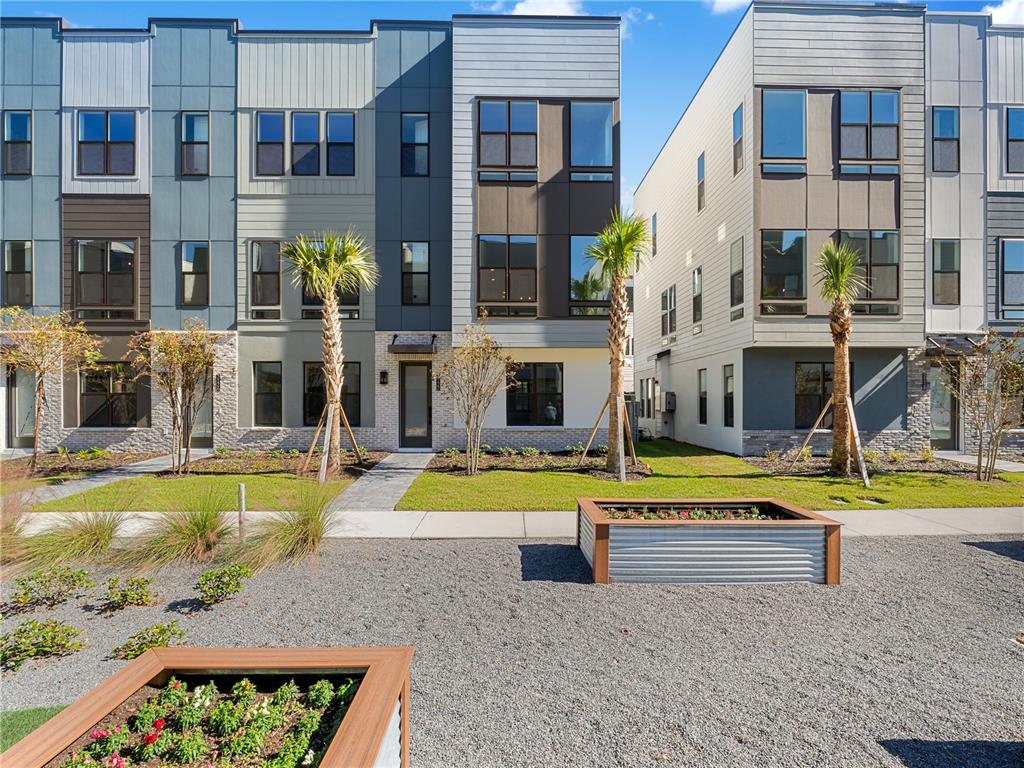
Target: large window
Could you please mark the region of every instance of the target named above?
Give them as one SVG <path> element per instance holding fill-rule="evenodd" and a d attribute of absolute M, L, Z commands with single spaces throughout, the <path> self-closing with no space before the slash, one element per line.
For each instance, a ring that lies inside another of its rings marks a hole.
<path fill-rule="evenodd" d="M 333 176 L 353 176 L 355 172 L 355 115 L 351 113 L 327 113 L 327 174 Z"/>
<path fill-rule="evenodd" d="M 744 288 L 744 268 L 743 239 L 741 238 L 732 243 L 730 249 L 730 304 L 731 310 L 730 319 L 734 321 L 743 317 Z"/>
<path fill-rule="evenodd" d="M 934 239 L 933 244 L 933 269 L 932 280 L 934 305 L 960 305 L 960 240 L 944 240 Z"/>
<path fill-rule="evenodd" d="M 734 427 L 734 365 L 723 365 L 723 427 Z"/>
<path fill-rule="evenodd" d="M 401 176 L 429 176 L 429 115 L 424 113 L 402 113 L 401 118 Z"/>
<path fill-rule="evenodd" d="M 253 242 L 252 250 L 251 299 L 253 319 L 276 319 L 280 317 L 280 309 L 255 309 L 263 307 L 280 307 L 280 243 L 272 241 Z"/>
<path fill-rule="evenodd" d="M 860 290 L 859 301 L 853 307 L 854 312 L 865 314 L 896 314 L 899 310 L 898 302 L 899 296 L 899 234 L 895 231 L 841 231 L 840 240 L 860 252 L 861 256 L 858 272 L 867 285 Z"/>
<path fill-rule="evenodd" d="M 695 324 L 702 322 L 702 268 L 699 267 L 692 272 L 692 322 Z"/>
<path fill-rule="evenodd" d="M 507 390 L 507 426 L 561 426 L 563 422 L 563 363 L 525 363 L 515 374 L 515 385 Z"/>
<path fill-rule="evenodd" d="M 707 408 L 708 388 L 707 369 L 698 369 L 698 424 L 705 425 L 708 423 Z"/>
<path fill-rule="evenodd" d="M 536 314 L 537 287 L 537 243 L 535 235 L 480 235 L 478 249 L 478 300 L 490 315 L 497 316 L 506 315 L 531 316 Z"/>
<path fill-rule="evenodd" d="M 842 160 L 894 160 L 899 158 L 899 94 L 894 91 L 843 91 L 840 95 L 841 127 L 840 134 L 840 155 Z"/>
<path fill-rule="evenodd" d="M 1003 319 L 1024 320 L 1024 239 L 1017 240 L 1002 240 L 1001 244 L 1002 250 L 1001 264 L 1002 268 L 1002 289 L 1001 293 L 1002 315 Z"/>
<path fill-rule="evenodd" d="M 608 313 L 607 305 L 611 296 L 610 288 L 597 261 L 590 256 L 587 249 L 597 240 L 594 236 L 570 236 L 570 259 L 571 263 L 569 297 L 571 302 L 570 315 L 599 315 Z"/>
<path fill-rule="evenodd" d="M 803 159 L 806 155 L 805 131 L 806 127 L 806 92 L 802 90 L 783 90 L 767 89 L 762 92 L 762 157 L 769 159 Z"/>
<path fill-rule="evenodd" d="M 30 175 L 32 164 L 32 117 L 30 111 L 8 111 L 3 113 L 3 173 L 7 175 Z"/>
<path fill-rule="evenodd" d="M 136 115 L 134 111 L 79 111 L 78 116 L 78 138 L 77 170 L 79 175 L 135 175 Z"/>
<path fill-rule="evenodd" d="M 291 175 L 296 176 L 320 176 L 320 125 L 318 112 L 292 112 L 291 117 L 292 128 L 291 137 Z"/>
<path fill-rule="evenodd" d="M 135 241 L 84 240 L 76 242 L 76 315 L 81 319 L 129 319 L 134 316 L 135 288 Z"/>
<path fill-rule="evenodd" d="M 209 302 L 209 253 L 210 247 L 208 242 L 182 242 L 181 247 L 181 301 L 183 306 L 207 306 Z"/>
<path fill-rule="evenodd" d="M 205 112 L 182 112 L 181 117 L 181 174 L 188 176 L 205 176 L 209 174 L 209 114 Z"/>
<path fill-rule="evenodd" d="M 117 362 L 98 363 L 96 368 L 79 371 L 80 393 L 80 427 L 133 427 L 137 425 L 137 399 L 135 371 L 125 363 Z"/>
<path fill-rule="evenodd" d="M 537 101 L 481 100 L 479 104 L 478 123 L 478 161 L 480 166 L 495 167 L 515 167 L 532 168 L 537 165 Z"/>
<path fill-rule="evenodd" d="M 402 304 L 407 305 L 424 305 L 429 304 L 429 242 L 402 242 Z"/>
<path fill-rule="evenodd" d="M 733 113 L 733 168 L 735 176 L 743 167 L 743 106 L 741 103 Z"/>
<path fill-rule="evenodd" d="M 673 285 L 661 293 L 661 336 L 667 336 L 676 332 L 676 287 Z"/>
<path fill-rule="evenodd" d="M 257 130 L 256 161 L 256 176 L 284 176 L 284 154 L 285 116 L 283 112 L 256 112 Z"/>
<path fill-rule="evenodd" d="M 253 362 L 254 424 L 258 426 L 282 426 L 282 363 L 278 362 Z"/>
<path fill-rule="evenodd" d="M 807 306 L 803 302 L 806 298 L 805 272 L 806 266 L 806 232 L 802 230 L 762 230 L 761 276 L 761 314 L 804 314 Z"/>
<path fill-rule="evenodd" d="M 705 154 L 703 151 L 697 159 L 697 208 L 699 212 L 704 209 L 706 200 L 705 193 Z"/>
<path fill-rule="evenodd" d="M 32 241 L 6 241 L 4 245 L 3 260 L 3 306 L 21 306 L 26 307 L 32 305 Z"/>
<path fill-rule="evenodd" d="M 833 393 L 834 368 L 832 363 L 795 363 L 795 429 L 811 429 Z M 819 427 L 823 429 L 831 429 L 832 425 L 833 410 L 830 406 Z M 853 368 L 851 363 L 850 376 L 850 391 L 853 391 L 852 373 Z"/>
<path fill-rule="evenodd" d="M 932 152 L 932 168 L 934 172 L 959 172 L 960 139 L 959 108 L 953 107 L 933 107 Z"/>
<path fill-rule="evenodd" d="M 571 141 L 570 164 L 577 167 L 605 167 L 610 168 L 613 164 L 613 106 L 611 102 L 581 102 L 573 101 L 570 108 Z"/>
<path fill-rule="evenodd" d="M 303 367 L 304 380 L 303 399 L 303 422 L 305 426 L 317 426 L 322 415 L 326 404 L 326 386 L 322 364 L 318 362 L 304 362 Z M 360 426 L 361 417 L 360 398 L 360 382 L 361 364 L 357 362 L 345 362 L 343 366 L 342 407 L 350 425 L 354 427 Z"/>
<path fill-rule="evenodd" d="M 1006 155 L 1007 159 L 1007 173 L 1024 173 L 1024 107 L 1008 107 L 1006 111 L 1007 133 Z"/>

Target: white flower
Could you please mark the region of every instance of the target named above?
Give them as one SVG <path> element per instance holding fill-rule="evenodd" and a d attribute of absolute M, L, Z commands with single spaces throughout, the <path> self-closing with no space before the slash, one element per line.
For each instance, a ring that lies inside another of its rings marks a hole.
<path fill-rule="evenodd" d="M 307 752 L 302 761 L 302 765 L 311 765 L 313 761 L 314 757 L 314 751 L 311 749 L 307 751 Z"/>

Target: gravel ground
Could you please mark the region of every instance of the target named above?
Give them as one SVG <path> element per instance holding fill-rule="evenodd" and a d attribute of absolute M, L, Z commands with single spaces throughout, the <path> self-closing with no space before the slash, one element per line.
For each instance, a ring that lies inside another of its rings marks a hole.
<path fill-rule="evenodd" d="M 1012 640 L 1023 627 L 1024 541 L 994 536 L 980 538 L 865 538 L 844 540 L 843 586 L 694 587 L 586 584 L 586 562 L 564 541 L 335 541 L 312 574 L 306 567 L 269 572 L 253 580 L 243 597 L 212 611 L 180 615 L 198 570 L 174 569 L 157 577 L 162 605 L 101 617 L 88 611 L 98 594 L 38 615 L 62 618 L 86 629 L 90 646 L 71 657 L 38 663 L 1 678 L 3 709 L 69 702 L 120 666 L 104 657 L 132 631 L 150 623 L 178 617 L 192 645 L 415 645 L 411 741 L 415 766 L 756 766 L 875 766 L 1017 768 L 1024 763 L 1024 649 Z"/>

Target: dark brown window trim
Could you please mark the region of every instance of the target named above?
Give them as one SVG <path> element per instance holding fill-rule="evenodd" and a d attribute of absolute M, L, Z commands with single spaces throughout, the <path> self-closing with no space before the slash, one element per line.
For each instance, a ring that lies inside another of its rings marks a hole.
<path fill-rule="evenodd" d="M 79 116 L 83 113 L 100 113 L 104 114 L 106 140 L 102 141 L 77 141 L 77 158 L 76 167 L 77 175 L 88 178 L 105 176 L 132 177 L 136 176 L 137 170 L 138 114 L 135 110 L 120 109 L 114 110 L 88 109 L 78 109 L 75 114 L 76 119 L 80 120 Z M 133 118 L 133 134 L 134 140 L 130 142 L 122 141 L 113 141 L 109 139 L 111 114 L 131 114 Z M 81 150 L 83 146 L 104 146 L 104 169 L 102 173 L 91 173 L 82 171 L 82 155 Z M 114 172 L 110 170 L 111 147 L 128 146 L 132 147 L 132 166 L 130 171 L 124 172 Z M 75 128 L 80 130 L 80 122 Z"/>
<path fill-rule="evenodd" d="M 106 238 L 77 238 L 73 240 L 72 265 L 74 277 L 74 308 L 79 319 L 98 320 L 131 320 L 137 318 L 137 311 L 140 250 L 140 238 L 128 238 L 108 237 Z M 130 303 L 122 304 L 107 304 L 109 288 L 109 275 L 114 274 L 127 274 L 118 272 L 112 273 L 108 270 L 110 246 L 114 242 L 132 243 L 133 247 L 132 292 L 132 299 Z M 104 244 L 104 264 L 102 272 L 81 272 L 79 268 L 79 244 L 88 242 Z M 80 274 L 98 274 L 103 276 L 103 302 L 99 304 L 86 304 L 81 301 Z M 92 313 L 101 313 L 102 317 L 91 317 Z"/>

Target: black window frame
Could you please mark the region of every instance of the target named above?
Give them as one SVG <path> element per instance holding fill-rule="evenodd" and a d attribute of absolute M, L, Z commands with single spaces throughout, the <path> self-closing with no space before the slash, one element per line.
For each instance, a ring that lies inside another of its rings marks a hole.
<path fill-rule="evenodd" d="M 136 110 L 118 109 L 113 110 L 91 109 L 78 109 L 75 114 L 77 122 L 76 127 L 76 175 L 84 177 L 100 177 L 105 176 L 128 177 L 134 177 L 137 171 L 138 133 L 139 118 Z M 129 142 L 123 141 L 111 141 L 110 136 L 110 118 L 111 114 L 131 114 L 133 121 L 133 140 Z M 81 137 L 81 116 L 87 114 L 104 114 L 104 141 L 83 141 Z M 82 171 L 82 149 L 84 145 L 103 145 L 104 170 L 99 173 Z M 117 146 L 128 146 L 132 147 L 131 157 L 132 161 L 131 170 L 124 172 L 114 172 L 110 170 L 111 164 L 111 148 Z"/>
<path fill-rule="evenodd" d="M 419 306 L 430 305 L 430 241 L 401 241 L 401 302 L 403 306 Z M 416 264 L 414 260 L 409 262 L 410 267 L 408 270 L 405 255 L 406 246 L 423 245 L 426 250 L 426 266 L 422 269 L 410 268 Z M 417 276 L 425 277 L 426 283 L 425 296 L 420 300 L 413 301 L 414 292 L 413 285 Z"/>
<path fill-rule="evenodd" d="M 723 375 L 723 427 L 731 428 L 735 426 L 734 421 L 734 389 L 735 383 L 734 368 L 734 364 L 725 364 L 722 369 Z"/>
<path fill-rule="evenodd" d="M 960 306 L 961 292 L 961 244 L 959 239 L 943 238 L 933 238 L 932 243 L 932 305 L 937 306 Z M 940 301 L 938 297 L 936 275 L 956 274 L 956 301 Z M 955 244 L 956 269 L 949 269 L 940 263 L 940 251 L 942 244 Z"/>
<path fill-rule="evenodd" d="M 3 133 L 3 176 L 33 176 L 33 155 L 32 148 L 34 132 L 33 110 L 13 109 L 11 110 L 4 110 L 0 116 L 2 120 L 1 126 Z M 8 133 L 8 115 L 28 115 L 28 141 L 10 140 Z M 11 169 L 12 148 L 16 146 L 22 146 L 26 147 L 27 169 Z"/>
<path fill-rule="evenodd" d="M 894 164 L 900 162 L 901 127 L 900 122 L 902 99 L 900 91 L 888 89 L 854 89 L 840 90 L 839 100 L 840 106 L 840 127 L 839 154 L 841 162 L 883 162 Z M 858 120 L 847 120 L 842 107 L 843 94 L 864 93 L 867 97 L 867 106 L 866 123 Z M 875 94 L 893 94 L 896 98 L 896 118 L 894 123 L 876 121 L 875 113 Z M 864 130 L 865 156 L 861 157 L 845 154 L 843 136 L 843 128 L 860 128 Z M 877 156 L 875 148 L 875 128 L 895 128 L 895 156 Z"/>
<path fill-rule="evenodd" d="M 572 99 L 569 104 L 569 140 L 568 144 L 570 168 L 577 169 L 583 169 L 599 175 L 605 173 L 614 174 L 615 156 L 615 101 L 607 99 Z M 578 104 L 602 104 L 607 105 L 610 111 L 611 124 L 610 149 L 612 162 L 606 165 L 590 164 L 578 164 L 573 161 L 573 144 L 575 132 L 573 130 L 573 107 Z"/>
<path fill-rule="evenodd" d="M 74 240 L 73 266 L 74 274 L 74 305 L 77 317 L 81 319 L 135 319 L 138 296 L 139 240 L 130 238 L 84 238 Z M 132 245 L 131 302 L 110 304 L 111 284 L 111 275 L 124 275 L 129 273 L 122 271 L 110 271 L 112 243 Z M 103 268 L 100 272 L 85 271 L 81 270 L 81 246 L 86 243 L 103 243 Z M 82 275 L 101 275 L 101 301 L 97 303 L 85 303 L 81 280 Z"/>
<path fill-rule="evenodd" d="M 34 266 L 34 242 L 30 240 L 4 240 L 0 257 L 2 261 L 3 279 L 3 307 L 31 307 L 34 302 L 33 272 Z M 12 262 L 10 246 L 17 243 L 24 246 L 23 267 L 27 264 L 28 269 L 14 270 L 10 268 Z M 11 302 L 12 288 L 16 277 L 24 283 L 19 290 L 15 292 L 20 295 L 27 296 L 27 301 Z"/>
<path fill-rule="evenodd" d="M 250 245 L 250 266 L 249 273 L 250 279 L 249 300 L 253 319 L 279 319 L 281 304 L 281 271 L 282 263 L 281 250 L 282 242 L 275 240 L 253 240 Z M 277 270 L 272 272 L 268 270 L 257 270 L 257 249 L 270 244 L 277 246 Z M 265 275 L 268 282 L 270 276 L 274 276 L 276 280 L 276 289 L 277 299 L 276 303 L 256 303 L 257 283 L 262 286 Z"/>
<path fill-rule="evenodd" d="M 322 361 L 303 361 L 303 425 L 307 427 L 318 425 L 326 403 L 326 381 L 324 377 Z M 357 361 L 345 361 L 343 365 L 343 379 L 341 396 L 342 406 L 350 426 L 355 427 L 361 426 L 361 382 L 361 363 Z M 318 372 L 320 386 L 311 388 L 311 372 L 315 383 Z M 355 382 L 355 389 L 350 385 Z"/>
<path fill-rule="evenodd" d="M 321 152 L 320 147 L 322 138 L 320 120 L 320 112 L 313 110 L 294 110 L 289 113 L 291 142 L 290 147 L 290 164 L 289 171 L 291 176 L 299 178 L 310 177 L 319 177 L 321 173 Z M 316 119 L 316 142 L 296 141 L 295 122 L 296 118 L 312 116 Z M 307 171 L 297 171 L 298 166 L 296 154 L 297 151 L 302 152 L 311 152 L 315 160 L 315 168 Z"/>
<path fill-rule="evenodd" d="M 287 140 L 287 119 L 285 110 L 257 110 L 255 114 L 255 128 L 254 132 L 256 140 L 255 145 L 255 162 L 254 175 L 258 177 L 283 177 L 286 173 L 285 148 Z M 260 120 L 262 115 L 270 115 L 279 116 L 281 121 L 281 141 L 266 141 L 261 139 L 260 130 Z M 264 171 L 261 159 L 261 148 L 266 147 L 272 147 L 277 145 L 280 149 L 280 171 Z"/>
<path fill-rule="evenodd" d="M 1006 127 L 1006 140 L 1005 144 L 1006 160 L 1006 172 L 1009 174 L 1024 174 L 1024 132 L 1021 133 L 1019 137 L 1013 137 L 1010 130 L 1011 113 L 1020 113 L 1021 117 L 1021 124 L 1024 128 L 1024 107 L 1016 106 L 1008 106 L 1005 113 Z M 1022 163 L 1020 167 L 1011 167 L 1011 150 L 1015 147 L 1019 147 Z"/>
<path fill-rule="evenodd" d="M 745 266 L 743 247 L 745 240 L 741 237 L 730 243 L 730 320 L 736 320 L 743 317 Z M 736 268 L 736 260 L 738 254 L 739 260 L 739 269 Z M 735 252 L 738 244 L 740 252 Z"/>
<path fill-rule="evenodd" d="M 702 368 L 697 370 L 698 380 L 698 425 L 708 425 L 708 381 L 706 368 Z"/>
<path fill-rule="evenodd" d="M 703 290 L 702 271 L 702 267 L 699 266 L 692 271 L 692 323 L 697 324 L 702 322 L 702 296 Z"/>
<path fill-rule="evenodd" d="M 357 137 L 356 116 L 353 111 L 327 111 L 325 121 L 325 130 L 327 161 L 326 176 L 354 177 L 356 173 L 356 166 L 355 149 Z M 343 141 L 331 141 L 330 124 L 332 116 L 343 116 L 351 118 L 352 140 L 347 142 Z M 332 148 L 344 148 L 348 146 L 351 150 L 351 170 L 347 172 L 333 172 L 332 155 Z"/>
<path fill-rule="evenodd" d="M 477 100 L 477 158 L 478 168 L 534 169 L 538 168 L 539 102 L 535 99 L 512 99 L 483 98 Z M 505 112 L 505 131 L 484 130 L 481 115 L 484 104 L 503 103 Z M 534 109 L 534 131 L 513 130 L 512 121 L 512 104 L 531 104 Z M 483 145 L 485 136 L 504 136 L 505 163 L 485 163 L 483 156 Z M 534 163 L 530 164 L 512 164 L 513 151 L 512 146 L 514 136 L 521 137 L 527 136 L 532 138 Z"/>
<path fill-rule="evenodd" d="M 744 106 L 742 101 L 733 112 L 733 140 L 732 144 L 733 150 L 733 172 L 735 177 L 742 170 L 744 165 L 743 148 L 744 148 L 743 135 Z"/>
<path fill-rule="evenodd" d="M 510 385 L 506 391 L 506 427 L 563 427 L 565 419 L 564 406 L 565 388 L 564 363 L 553 361 L 543 361 L 541 362 L 524 362 L 510 379 Z M 518 417 L 523 412 L 513 408 L 517 394 L 522 395 L 521 387 L 528 381 L 520 377 L 521 372 L 527 369 L 533 371 L 528 379 L 530 383 L 537 381 L 536 370 L 541 366 L 556 366 L 558 371 L 558 383 L 561 389 L 557 393 L 537 391 L 536 387 L 531 391 L 525 392 L 529 402 L 529 415 L 525 422 Z M 542 414 L 553 397 L 557 399 L 557 421 L 543 420 Z"/>
<path fill-rule="evenodd" d="M 208 307 L 210 303 L 210 269 L 211 249 L 209 241 L 182 241 L 180 245 L 180 261 L 179 265 L 181 306 L 186 307 Z M 206 270 L 186 269 L 185 266 L 187 262 L 185 257 L 189 246 L 201 246 L 206 248 Z M 204 285 L 204 301 L 190 301 L 188 298 L 192 292 L 187 289 L 188 276 L 193 276 L 192 283 L 200 283 Z"/>
<path fill-rule="evenodd" d="M 697 209 L 700 213 L 706 206 L 706 187 L 705 183 L 706 173 L 706 153 L 702 151 L 697 160 Z"/>
<path fill-rule="evenodd" d="M 827 371 L 832 371 L 831 380 L 834 391 L 834 365 L 832 361 L 795 361 L 794 368 L 794 430 L 803 431 L 810 431 L 814 425 L 814 421 L 821 412 L 829 398 L 834 393 L 826 391 Z M 818 379 L 821 391 L 816 393 L 797 393 L 798 371 L 802 366 L 808 368 L 817 367 L 821 370 Z M 809 398 L 817 398 L 810 421 L 800 422 L 800 397 Z M 834 408 L 834 403 L 825 414 L 818 429 L 831 430 Z M 854 366 L 851 360 L 848 376 L 851 396 L 855 390 L 853 376 Z"/>
<path fill-rule="evenodd" d="M 951 106 L 933 106 L 932 111 L 932 171 L 939 173 L 958 173 L 960 169 L 960 108 Z M 938 136 L 938 118 L 940 113 L 947 110 L 955 114 L 955 136 Z M 955 148 L 955 167 L 949 168 L 939 168 L 937 161 L 937 149 L 942 145 L 952 144 Z"/>
<path fill-rule="evenodd" d="M 120 361 L 106 361 L 97 363 L 90 369 L 79 369 L 78 427 L 93 428 L 130 428 L 138 426 L 138 385 L 135 371 L 127 363 Z M 89 381 L 98 382 L 102 376 L 105 380 L 105 388 L 103 392 L 87 389 Z M 124 389 L 115 392 L 115 380 Z M 95 417 L 102 407 L 102 418 Z M 123 412 L 124 417 L 118 417 Z"/>
<path fill-rule="evenodd" d="M 208 177 L 210 173 L 210 135 L 211 123 L 209 111 L 199 110 L 183 110 L 180 114 L 180 171 L 182 176 L 195 177 Z M 206 116 L 206 141 L 186 140 L 186 119 L 190 116 Z M 203 147 L 205 154 L 205 172 L 186 171 L 186 155 L 190 149 L 194 152 L 196 147 Z"/>
<path fill-rule="evenodd" d="M 430 113 L 422 111 L 412 111 L 400 113 L 400 138 L 401 142 L 400 159 L 400 173 L 402 177 L 419 178 L 430 176 Z M 408 142 L 404 140 L 404 125 L 406 117 L 425 117 L 427 125 L 427 140 L 423 142 L 416 141 Z M 422 173 L 415 172 L 416 168 L 417 148 L 425 146 L 426 168 Z M 412 168 L 407 168 L 406 159 L 411 148 Z"/>
<path fill-rule="evenodd" d="M 661 294 L 660 314 L 661 320 L 661 335 L 663 338 L 676 333 L 677 325 L 676 285 L 672 285 L 663 290 Z"/>
<path fill-rule="evenodd" d="M 761 263 L 760 312 L 762 316 L 781 315 L 799 315 L 806 314 L 807 289 L 807 230 L 765 228 L 761 230 Z M 783 295 L 775 296 L 766 294 L 766 275 L 780 273 L 770 272 L 765 269 L 766 259 L 770 258 L 765 251 L 769 233 L 780 233 L 780 245 L 784 245 L 786 233 L 802 233 L 802 254 L 800 261 L 801 273 L 800 271 L 801 285 L 799 295 Z"/>
<path fill-rule="evenodd" d="M 897 314 L 901 303 L 902 260 L 900 231 L 896 229 L 890 230 L 839 230 L 839 242 L 845 242 L 847 234 L 865 235 L 869 251 L 865 254 L 861 248 L 860 276 L 866 282 L 866 287 L 861 289 L 861 295 L 853 306 L 853 313 L 858 314 L 883 314 L 889 316 Z M 877 296 L 874 276 L 877 269 L 892 268 L 892 264 L 875 261 L 875 241 L 880 239 L 877 235 L 895 234 L 896 238 L 895 296 Z M 896 313 L 889 310 L 894 307 L 898 309 Z"/>
<path fill-rule="evenodd" d="M 1008 243 L 1019 243 L 1024 250 L 1024 238 L 1000 238 L 999 252 L 999 273 L 1000 277 L 999 294 L 1001 315 L 1003 319 L 1010 319 L 1019 320 L 1024 319 L 1024 303 L 1009 303 L 1006 298 L 1007 274 L 1021 276 L 1021 280 L 1024 280 L 1024 269 L 1007 270 L 1006 247 Z"/>
<path fill-rule="evenodd" d="M 538 299 L 538 280 L 537 257 L 538 237 L 534 234 L 479 234 L 477 238 L 477 307 L 483 306 L 489 314 L 503 314 L 502 307 L 511 315 L 518 315 L 511 310 L 521 308 L 534 308 L 534 315 L 523 314 L 518 316 L 535 316 Z M 481 267 L 480 252 L 481 245 L 485 240 L 489 241 L 503 239 L 505 255 L 503 267 Z M 513 238 L 532 239 L 534 256 L 533 267 L 512 267 L 512 242 Z M 483 299 L 483 278 L 485 271 L 496 271 L 500 269 L 504 271 L 504 299 Z M 531 299 L 516 301 L 512 300 L 512 271 L 525 273 L 533 271 L 533 295 Z"/>
<path fill-rule="evenodd" d="M 282 361 L 253 361 L 252 365 L 253 425 L 257 427 L 283 427 L 283 393 L 284 385 Z M 279 385 L 276 392 L 272 390 L 262 391 L 258 388 L 260 380 L 259 366 L 276 366 Z M 276 403 L 277 418 L 276 422 L 267 422 L 259 420 L 261 398 L 269 398 L 271 401 L 276 398 Z"/>
<path fill-rule="evenodd" d="M 807 88 L 763 88 L 761 92 L 761 159 L 771 161 L 806 160 L 807 154 Z M 798 154 L 766 154 L 765 147 L 765 131 L 773 128 L 765 116 L 764 100 L 767 96 L 788 93 L 801 94 L 803 118 L 802 123 L 802 152 Z"/>

